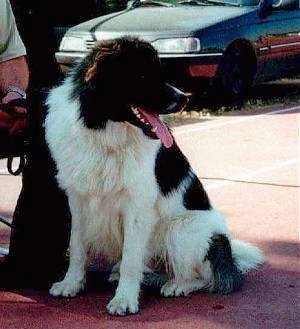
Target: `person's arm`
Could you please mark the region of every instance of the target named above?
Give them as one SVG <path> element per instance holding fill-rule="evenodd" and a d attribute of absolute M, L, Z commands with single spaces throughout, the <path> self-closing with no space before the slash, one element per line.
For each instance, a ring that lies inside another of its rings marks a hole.
<path fill-rule="evenodd" d="M 28 86 L 28 68 L 25 57 L 26 53 L 25 47 L 21 39 L 17 28 L 15 19 L 9 0 L 1 0 L 0 5 L 1 18 L 0 23 L 0 103 L 6 103 L 14 99 L 22 97 L 21 95 L 16 92 L 7 92 L 12 88 L 19 88 L 25 91 Z"/>
<path fill-rule="evenodd" d="M 19 98 L 22 96 L 16 92 L 12 92 L 6 93 L 10 88 L 15 87 L 19 88 L 25 91 L 27 89 L 29 80 L 29 73 L 27 63 L 25 57 L 21 55 L 21 57 L 14 58 L 6 61 L 0 62 L 0 94 L 4 95 L 1 101 L 2 103 L 6 103 L 14 99 Z"/>
<path fill-rule="evenodd" d="M 26 115 L 27 111 L 23 103 L 17 100 L 26 97 L 25 90 L 27 89 L 29 76 L 27 63 L 25 58 L 26 50 L 18 32 L 15 20 L 9 0 L 0 0 L 0 11 L 1 15 L 0 24 L 0 130 L 5 137 L 7 131 L 11 137 L 20 136 L 26 131 L 27 125 L 27 119 Z M 15 99 L 19 103 L 13 102 Z"/>
<path fill-rule="evenodd" d="M 15 20 L 9 0 L 1 0 L 0 5 L 0 10 L 3 19 L 0 20 L 0 104 L 6 104 L 13 100 L 21 98 L 28 86 L 29 75 L 27 63 L 25 58 L 26 50 L 18 32 Z M 1 124 L 5 126 L 8 120 L 12 119 L 8 114 L 1 111 L 0 116 Z M 11 109 L 18 113 L 26 113 L 26 109 L 19 106 L 12 106 Z"/>
<path fill-rule="evenodd" d="M 17 92 L 9 91 L 12 88 L 18 88 L 24 91 L 27 89 L 29 81 L 29 72 L 26 60 L 24 56 L 20 56 L 9 60 L 0 62 L 0 104 L 7 104 L 11 101 L 22 98 L 22 95 Z M 4 111 L 0 111 L 0 129 L 8 130 L 11 135 L 19 135 L 26 130 L 27 124 L 27 119 L 23 117 L 23 118 L 17 120 L 13 114 L 7 113 Z M 27 111 L 25 107 L 21 106 L 12 106 L 11 108 L 14 112 L 19 114 L 26 115 Z"/>

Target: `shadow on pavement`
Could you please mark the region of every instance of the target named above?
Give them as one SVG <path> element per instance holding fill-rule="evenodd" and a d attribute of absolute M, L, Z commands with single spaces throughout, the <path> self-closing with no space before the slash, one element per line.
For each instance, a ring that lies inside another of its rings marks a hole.
<path fill-rule="evenodd" d="M 40 328 L 44 327 L 55 328 L 113 328 L 160 328 L 197 328 L 214 329 L 218 328 L 245 329 L 267 328 L 282 329 L 297 329 L 299 324 L 299 282 L 298 278 L 299 273 L 295 268 L 295 264 L 299 251 L 297 242 L 283 241 L 261 241 L 259 244 L 267 255 L 267 263 L 259 269 L 247 275 L 245 284 L 239 292 L 227 296 L 198 292 L 187 297 L 173 298 L 164 298 L 160 297 L 157 290 L 152 291 L 148 289 L 141 294 L 141 310 L 138 314 L 120 318 L 108 315 L 106 311 L 106 305 L 114 293 L 114 287 L 106 282 L 107 273 L 96 275 L 92 278 L 97 283 L 93 288 L 73 299 L 55 298 L 49 296 L 47 292 L 41 292 L 26 290 L 17 292 L 19 297 L 14 299 L 12 295 L 1 299 L 0 306 L 7 322 L 19 324 L 19 328 Z M 273 264 L 273 257 L 284 256 L 292 257 L 292 266 Z M 9 328 L 17 328 L 16 325 Z"/>

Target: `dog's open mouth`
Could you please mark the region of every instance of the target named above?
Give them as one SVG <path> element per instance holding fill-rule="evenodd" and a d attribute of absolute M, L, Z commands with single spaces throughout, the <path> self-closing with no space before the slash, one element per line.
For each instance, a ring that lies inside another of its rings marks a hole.
<path fill-rule="evenodd" d="M 139 122 L 147 129 L 149 134 L 152 138 L 156 138 L 160 139 L 163 144 L 166 148 L 170 148 L 173 144 L 173 137 L 165 123 L 160 119 L 158 114 L 153 112 L 147 111 L 146 109 L 135 106 L 131 106 L 131 109 L 133 113 Z"/>

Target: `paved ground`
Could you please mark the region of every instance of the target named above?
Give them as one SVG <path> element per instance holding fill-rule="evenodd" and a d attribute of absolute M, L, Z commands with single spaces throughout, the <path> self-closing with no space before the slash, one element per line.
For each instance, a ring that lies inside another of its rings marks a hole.
<path fill-rule="evenodd" d="M 12 292 L 0 292 L 0 328 L 37 328 L 64 329 L 91 328 L 160 328 L 186 328 L 224 329 L 231 328 L 252 329 L 256 328 L 269 329 L 295 329 L 300 327 L 299 310 L 300 300 L 298 227 L 299 213 L 299 120 L 300 104 L 286 108 L 279 106 L 257 111 L 255 115 L 240 112 L 220 117 L 211 117 L 198 123 L 176 127 L 175 135 L 180 145 L 204 183 L 214 204 L 227 216 L 233 236 L 253 242 L 264 250 L 267 260 L 265 266 L 247 276 L 245 285 L 240 292 L 227 296 L 221 296 L 198 293 L 185 298 L 177 298 L 167 299 L 159 297 L 155 292 L 143 292 L 141 299 L 141 312 L 137 315 L 121 318 L 109 316 L 104 309 L 114 290 L 105 284 L 96 291 L 92 291 L 73 299 L 57 299 L 50 297 L 47 293 L 28 290 Z M 0 178 L 0 213 L 10 215 L 20 186 L 20 178 L 3 175 Z M 0 232 L 0 242 L 2 246 L 7 244 L 8 233 L 2 225 Z"/>

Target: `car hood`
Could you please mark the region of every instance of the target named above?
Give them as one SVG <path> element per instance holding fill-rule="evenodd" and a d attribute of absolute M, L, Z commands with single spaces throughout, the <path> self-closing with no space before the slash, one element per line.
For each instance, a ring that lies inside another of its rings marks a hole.
<path fill-rule="evenodd" d="M 158 35 L 163 34 L 172 35 L 185 34 L 183 35 L 191 34 L 195 31 L 199 30 L 223 21 L 232 18 L 242 15 L 254 10 L 256 7 L 242 7 L 216 6 L 182 6 L 178 7 L 164 7 L 138 8 L 100 17 L 73 27 L 69 32 L 94 32 L 99 37 L 103 36 L 114 37 L 120 35 Z"/>

